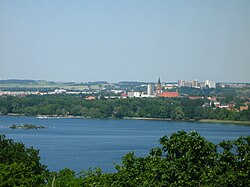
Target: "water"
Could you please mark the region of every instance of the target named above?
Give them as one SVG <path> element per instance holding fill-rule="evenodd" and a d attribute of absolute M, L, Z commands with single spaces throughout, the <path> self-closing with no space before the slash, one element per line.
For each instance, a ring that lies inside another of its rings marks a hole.
<path fill-rule="evenodd" d="M 229 124 L 186 122 L 155 121 L 137 120 L 114 120 L 92 119 L 36 119 L 35 117 L 13 116 L 0 116 L 0 134 L 5 134 L 7 138 L 11 138 L 17 141 L 21 141 L 27 146 L 32 146 L 36 149 L 40 149 L 41 162 L 46 165 L 52 171 L 58 171 L 67 167 L 72 169 L 78 172 L 82 170 L 87 170 L 90 168 L 101 167 L 104 172 L 115 172 L 114 163 L 120 164 L 122 156 L 129 152 L 134 151 L 137 156 L 144 156 L 148 154 L 151 148 L 159 146 L 159 138 L 165 135 L 168 135 L 179 130 L 183 130 L 188 131 L 195 130 L 208 140 L 216 144 L 223 140 L 235 139 L 242 135 L 250 135 L 250 126 L 244 126 Z M 47 128 L 37 130 L 9 129 L 12 124 L 20 125 L 25 123 L 44 126 Z"/>

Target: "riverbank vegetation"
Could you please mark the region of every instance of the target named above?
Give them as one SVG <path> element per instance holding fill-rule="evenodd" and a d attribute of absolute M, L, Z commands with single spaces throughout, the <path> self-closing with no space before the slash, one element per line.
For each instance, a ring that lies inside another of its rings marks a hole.
<path fill-rule="evenodd" d="M 194 131 L 189 132 L 179 131 L 169 136 L 165 136 L 160 139 L 161 147 L 153 148 L 147 156 L 143 157 L 138 157 L 133 153 L 126 154 L 122 159 L 122 164 L 116 166 L 116 172 L 111 174 L 106 173 L 102 173 L 100 169 L 85 171 L 77 173 L 67 168 L 57 172 L 50 172 L 40 162 L 38 151 L 32 148 L 25 148 L 24 144 L 14 142 L 13 140 L 7 139 L 2 134 L 0 137 L 0 182 L 1 186 L 75 186 L 73 187 L 83 186 L 160 186 L 248 186 L 250 182 L 250 137 L 241 137 L 236 140 L 228 141 L 223 141 L 217 145 L 211 143 Z"/>
<path fill-rule="evenodd" d="M 89 101 L 80 96 L 58 95 L 52 95 L 50 96 L 38 96 L 16 97 L 0 97 L 0 110 L 1 114 L 5 114 L 14 113 L 35 116 L 39 115 L 62 116 L 79 116 L 93 118 L 120 118 L 129 117 L 152 118 L 160 118 L 176 120 L 193 120 L 210 119 L 223 120 L 246 121 L 250 121 L 250 109 L 242 111 L 232 110 L 228 110 L 221 108 L 217 108 L 203 105 L 208 102 L 206 99 L 196 99 L 194 100 L 186 98 L 140 98 L 112 99 L 108 99 L 102 98 Z"/>

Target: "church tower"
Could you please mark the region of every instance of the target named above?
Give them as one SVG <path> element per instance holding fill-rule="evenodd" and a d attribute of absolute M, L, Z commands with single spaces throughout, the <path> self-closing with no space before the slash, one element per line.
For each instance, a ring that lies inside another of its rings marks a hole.
<path fill-rule="evenodd" d="M 158 80 L 156 94 L 158 96 L 160 96 L 162 92 L 162 88 L 160 78 Z"/>

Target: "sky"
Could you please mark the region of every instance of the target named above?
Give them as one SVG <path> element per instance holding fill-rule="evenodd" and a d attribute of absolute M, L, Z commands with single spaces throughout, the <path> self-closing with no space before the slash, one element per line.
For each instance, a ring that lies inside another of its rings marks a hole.
<path fill-rule="evenodd" d="M 180 79 L 189 80 L 198 79 L 199 81 L 210 80 L 221 82 L 250 82 L 250 0 L 104 0 L 10 0 L 0 0 L 0 79 L 26 79 L 83 82 L 104 80 L 109 82 L 130 81 L 157 81 L 159 77 L 166 82 L 176 81 Z"/>

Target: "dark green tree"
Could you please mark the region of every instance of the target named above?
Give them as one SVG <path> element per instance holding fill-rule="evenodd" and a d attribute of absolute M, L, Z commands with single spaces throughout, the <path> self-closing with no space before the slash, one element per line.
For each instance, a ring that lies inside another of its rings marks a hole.
<path fill-rule="evenodd" d="M 10 139 L 6 139 L 4 135 L 0 135 L 0 182 L 1 186 L 42 186 L 45 182 L 45 176 L 47 173 L 46 167 L 40 163 L 39 151 L 32 148 L 25 148 L 24 144 L 20 143 L 17 143 Z"/>

